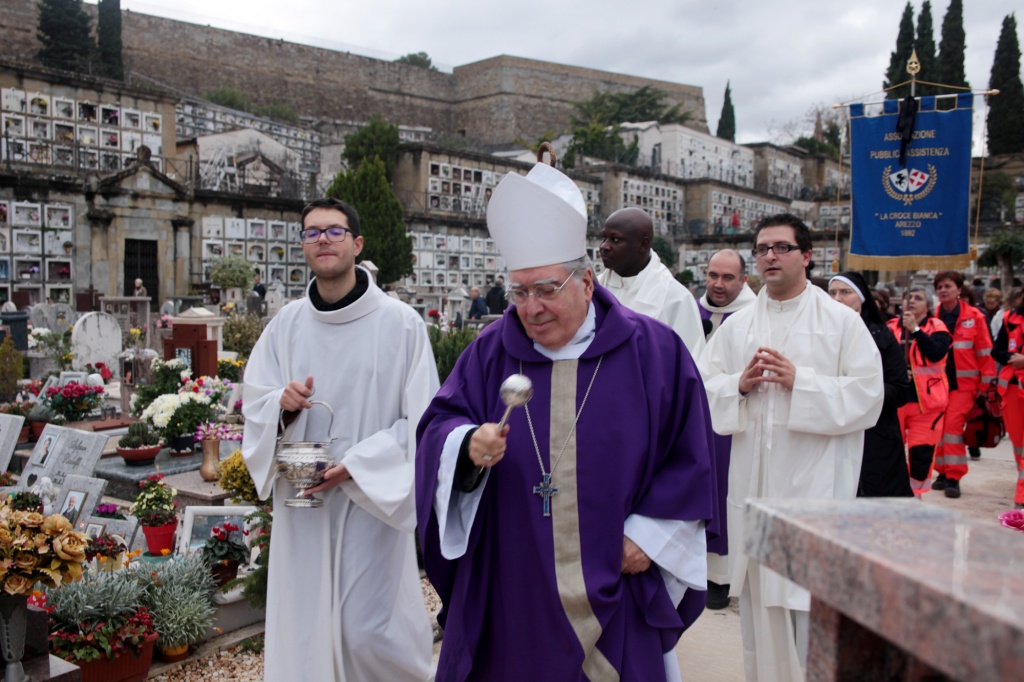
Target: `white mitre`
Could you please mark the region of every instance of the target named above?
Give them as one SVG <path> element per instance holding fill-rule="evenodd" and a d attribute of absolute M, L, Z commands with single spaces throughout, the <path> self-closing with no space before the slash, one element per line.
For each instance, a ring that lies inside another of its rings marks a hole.
<path fill-rule="evenodd" d="M 509 271 L 559 264 L 583 257 L 586 253 L 587 210 L 581 192 L 571 179 L 550 165 L 538 164 L 525 177 L 511 172 L 495 188 L 487 208 L 487 225 Z"/>

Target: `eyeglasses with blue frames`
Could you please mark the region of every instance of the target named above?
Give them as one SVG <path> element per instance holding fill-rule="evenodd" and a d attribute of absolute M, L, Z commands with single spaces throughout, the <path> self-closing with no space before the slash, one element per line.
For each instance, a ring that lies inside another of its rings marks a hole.
<path fill-rule="evenodd" d="M 518 285 L 510 285 L 506 292 L 506 297 L 508 301 L 520 306 L 525 305 L 531 295 L 542 301 L 551 301 L 557 298 L 560 292 L 575 274 L 578 270 L 573 270 L 561 285 L 557 285 L 552 282 L 543 282 L 535 284 L 532 292 Z"/>
<path fill-rule="evenodd" d="M 311 228 L 303 229 L 300 234 L 303 242 L 308 243 L 313 243 L 318 242 L 322 234 L 326 234 L 329 242 L 343 242 L 350 231 L 349 229 L 341 226 L 330 226 L 326 228 Z"/>
<path fill-rule="evenodd" d="M 763 257 L 767 255 L 772 250 L 776 255 L 781 255 L 786 254 L 792 251 L 799 250 L 799 246 L 787 243 L 779 243 L 772 245 L 758 245 L 750 251 L 753 257 Z"/>

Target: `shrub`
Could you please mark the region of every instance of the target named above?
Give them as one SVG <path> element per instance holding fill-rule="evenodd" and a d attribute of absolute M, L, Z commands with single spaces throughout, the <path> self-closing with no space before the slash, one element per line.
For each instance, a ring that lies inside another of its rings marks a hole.
<path fill-rule="evenodd" d="M 143 589 L 141 602 L 153 615 L 153 623 L 159 637 L 157 645 L 166 648 L 193 644 L 203 638 L 213 619 L 214 609 L 210 595 L 214 587 L 213 578 L 207 565 L 199 555 L 190 555 L 157 565 L 151 570 L 132 572 L 136 581 Z"/>
<path fill-rule="evenodd" d="M 218 482 L 221 488 L 230 494 L 233 502 L 257 505 L 261 504 L 256 487 L 242 456 L 241 450 L 235 450 L 231 455 L 220 463 L 220 478 Z"/>
<path fill-rule="evenodd" d="M 211 267 L 210 277 L 213 284 L 221 289 L 237 287 L 247 289 L 251 286 L 254 273 L 253 266 L 247 259 L 237 256 L 227 256 L 215 261 Z"/>
<path fill-rule="evenodd" d="M 433 324 L 428 326 L 428 334 L 434 354 L 440 381 L 444 382 L 453 369 L 459 357 L 464 350 L 478 336 L 478 330 L 474 328 L 457 329 L 453 327 L 445 329 L 438 325 Z"/>
<path fill-rule="evenodd" d="M 253 348 L 263 331 L 264 327 L 263 319 L 253 314 L 233 314 L 226 319 L 223 330 L 223 349 L 237 352 L 240 359 L 247 360 Z"/>
<path fill-rule="evenodd" d="M 8 334 L 0 345 L 0 398 L 9 399 L 15 395 L 18 389 L 18 383 L 22 376 L 22 355 L 14 346 L 12 335 Z"/>

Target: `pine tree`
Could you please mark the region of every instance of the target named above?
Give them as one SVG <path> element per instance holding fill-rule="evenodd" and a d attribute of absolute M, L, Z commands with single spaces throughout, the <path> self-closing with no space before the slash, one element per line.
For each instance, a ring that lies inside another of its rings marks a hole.
<path fill-rule="evenodd" d="M 914 48 L 914 13 L 913 6 L 908 1 L 901 19 L 895 50 L 891 53 L 890 64 L 887 70 L 883 87 L 887 89 L 896 84 L 908 80 L 909 76 L 906 72 L 906 66 Z M 887 98 L 901 98 L 910 94 L 910 85 L 888 91 Z"/>
<path fill-rule="evenodd" d="M 919 72 L 916 76 L 917 80 L 929 83 L 937 83 L 938 74 L 932 14 L 929 0 L 924 0 L 918 19 L 915 48 L 921 67 Z M 939 89 L 931 85 L 919 84 L 915 91 L 918 96 L 939 94 Z"/>
<path fill-rule="evenodd" d="M 363 127 L 356 132 L 345 136 L 345 148 L 343 155 L 349 169 L 357 169 L 363 161 L 378 157 L 384 162 L 387 179 L 391 180 L 394 167 L 397 162 L 400 140 L 398 127 L 385 121 L 381 118 L 375 116 Z"/>
<path fill-rule="evenodd" d="M 947 85 L 967 88 L 969 85 L 966 79 L 964 63 L 965 59 L 966 41 L 963 25 L 963 7 L 962 0 L 951 0 L 942 24 L 941 35 L 938 58 L 938 82 Z"/>
<path fill-rule="evenodd" d="M 734 108 L 731 98 L 731 90 L 730 83 L 727 81 L 722 109 L 718 124 L 716 136 L 720 138 L 735 142 L 736 125 Z"/>
<path fill-rule="evenodd" d="M 122 18 L 120 4 L 120 0 L 99 0 L 98 7 L 97 39 L 98 45 L 99 68 L 104 76 L 119 80 L 124 80 L 122 38 Z"/>
<path fill-rule="evenodd" d="M 43 46 L 38 55 L 41 62 L 49 67 L 71 71 L 88 72 L 94 47 L 90 34 L 90 20 L 83 7 L 81 0 L 40 0 L 39 13 L 38 37 Z"/>
<path fill-rule="evenodd" d="M 377 281 L 382 284 L 394 282 L 411 273 L 413 269 L 412 240 L 406 233 L 402 207 L 387 180 L 385 164 L 378 156 L 364 160 L 353 170 L 344 171 L 338 174 L 327 192 L 327 196 L 341 199 L 352 205 L 359 214 L 364 245 L 359 260 L 371 260 L 379 269 Z"/>
<path fill-rule="evenodd" d="M 996 48 L 990 79 L 989 88 L 1000 90 L 1000 94 L 991 98 L 988 119 L 988 152 L 993 155 L 1024 152 L 1024 86 L 1021 79 L 1021 53 L 1017 33 L 1017 26 L 1014 14 L 1004 17 L 1001 33 Z"/>

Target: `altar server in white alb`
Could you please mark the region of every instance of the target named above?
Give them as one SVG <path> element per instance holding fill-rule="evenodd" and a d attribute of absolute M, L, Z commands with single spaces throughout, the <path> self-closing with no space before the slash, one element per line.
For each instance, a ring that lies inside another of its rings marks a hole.
<path fill-rule="evenodd" d="M 630 207 L 614 212 L 605 223 L 600 253 L 605 269 L 598 277 L 598 282 L 605 287 L 627 308 L 663 322 L 674 329 L 694 358 L 698 357 L 705 345 L 705 338 L 696 299 L 682 284 L 677 281 L 652 248 L 653 226 L 650 215 L 640 208 Z"/>
<path fill-rule="evenodd" d="M 295 680 L 421 682 L 430 678 L 432 635 L 421 592 L 414 545 L 414 428 L 438 386 L 436 369 L 424 322 L 409 306 L 384 294 L 355 260 L 363 246 L 357 213 L 344 201 L 316 200 L 303 210 L 302 249 L 315 277 L 307 287 L 307 297 L 287 305 L 272 319 L 254 348 L 245 372 L 243 455 L 262 499 L 274 494 L 274 526 L 270 554 L 264 679 L 275 682 Z M 275 474 L 274 456 L 279 415 L 283 410 L 286 424 L 284 441 L 333 441 L 329 447 L 336 463 L 325 473 L 325 483 L 306 492 L 323 501 L 323 507 L 309 509 L 284 506 L 297 493 L 290 483 Z M 327 410 L 309 400 L 325 401 L 334 409 L 333 427 Z"/>
<path fill-rule="evenodd" d="M 783 214 L 764 218 L 757 227 L 753 254 L 765 285 L 754 303 L 729 316 L 714 335 L 697 363 L 705 382 L 715 433 L 733 434 L 728 495 L 728 520 L 732 559 L 731 594 L 740 597 L 741 628 L 747 681 L 790 682 L 804 679 L 810 602 L 809 592 L 751 560 L 744 553 L 744 503 L 747 498 L 853 499 L 856 494 L 861 466 L 864 430 L 876 424 L 884 397 L 881 360 L 876 346 L 859 316 L 808 282 L 804 269 L 809 265 L 812 246 L 809 230 L 795 215 Z"/>

